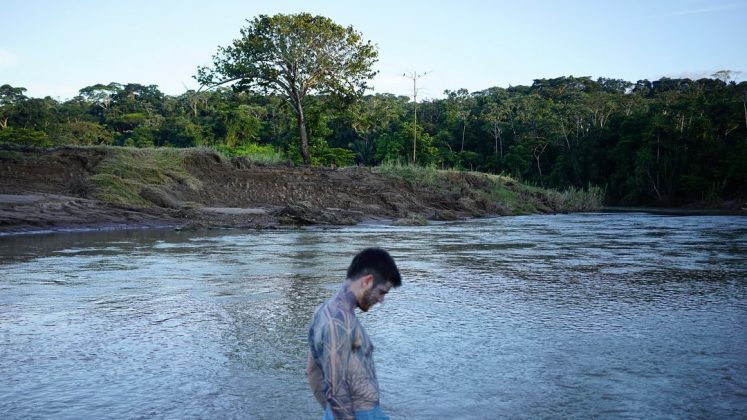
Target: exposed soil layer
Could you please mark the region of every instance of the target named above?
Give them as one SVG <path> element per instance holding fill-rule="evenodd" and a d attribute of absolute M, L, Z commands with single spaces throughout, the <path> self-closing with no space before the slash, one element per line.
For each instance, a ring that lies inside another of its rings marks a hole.
<path fill-rule="evenodd" d="M 496 202 L 490 202 L 471 188 L 485 181 L 470 174 L 462 174 L 448 193 L 425 187 L 414 188 L 403 180 L 378 174 L 367 168 L 356 167 L 339 169 L 300 167 L 289 165 L 261 165 L 242 158 L 227 159 L 209 150 L 194 149 L 184 153 L 181 164 L 194 182 L 187 182 L 183 176 L 175 176 L 168 182 L 144 184 L 139 189 L 140 204 L 114 204 L 102 198 L 90 178 L 100 172 L 102 161 L 116 159 L 114 148 L 73 148 L 37 149 L 0 145 L 0 234 L 51 230 L 170 226 L 177 228 L 222 227 L 268 228 L 283 224 L 301 225 L 314 224 L 343 225 L 360 223 L 365 220 L 389 220 L 404 223 L 419 223 L 426 219 L 446 220 L 477 216 L 509 214 L 510 210 Z M 537 202 L 539 210 L 554 211 L 550 207 Z"/>
<path fill-rule="evenodd" d="M 98 229 L 144 227 L 171 227 L 179 229 L 212 228 L 216 227 L 264 229 L 284 225 L 348 225 L 368 221 L 388 221 L 398 224 L 424 224 L 428 220 L 453 220 L 461 218 L 534 212 L 547 213 L 566 211 L 557 194 L 524 186 L 510 180 L 501 185 L 502 193 L 495 194 L 495 180 L 480 174 L 447 171 L 435 185 L 381 174 L 368 168 L 359 167 L 336 169 L 261 164 L 242 158 L 227 159 L 208 149 L 146 150 L 99 147 L 40 149 L 0 144 L 0 235 L 6 234 L 81 229 Z M 735 202 L 728 207 L 714 210 L 718 214 L 747 214 L 747 204 Z"/>

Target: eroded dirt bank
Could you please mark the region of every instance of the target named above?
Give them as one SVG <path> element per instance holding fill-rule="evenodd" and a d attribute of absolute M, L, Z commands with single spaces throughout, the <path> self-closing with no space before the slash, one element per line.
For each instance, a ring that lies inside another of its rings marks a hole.
<path fill-rule="evenodd" d="M 80 148 L 35 149 L 0 145 L 0 232 L 10 233 L 87 228 L 169 226 L 177 228 L 221 227 L 269 228 L 282 224 L 326 224 L 335 225 L 354 224 L 366 220 L 389 220 L 399 223 L 420 223 L 427 219 L 444 220 L 468 217 L 516 213 L 516 203 L 495 198 L 495 181 L 485 176 L 466 173 L 447 173 L 439 186 L 424 186 L 406 179 L 380 174 L 368 168 L 345 168 L 341 169 L 298 167 L 290 165 L 261 165 L 242 158 L 227 159 L 212 151 L 204 149 L 172 150 L 144 150 L 100 147 Z M 541 193 L 512 186 L 510 182 L 506 186 L 511 197 L 519 197 L 525 208 L 529 202 L 530 211 L 547 212 L 561 211 L 560 204 Z"/>

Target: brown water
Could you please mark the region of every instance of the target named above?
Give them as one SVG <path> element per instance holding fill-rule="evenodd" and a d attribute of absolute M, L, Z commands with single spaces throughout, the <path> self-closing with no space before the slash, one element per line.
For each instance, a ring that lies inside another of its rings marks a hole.
<path fill-rule="evenodd" d="M 0 237 L 0 419 L 157 418 L 318 418 L 322 416 L 305 383 L 306 325 L 315 306 L 335 292 L 355 251 L 374 244 L 389 248 L 401 266 L 405 285 L 389 294 L 386 304 L 360 316 L 374 341 L 383 407 L 394 418 L 662 418 L 738 418 L 747 416 L 747 218 L 730 217 L 672 217 L 637 214 L 584 214 L 576 215 L 512 217 L 416 227 L 362 226 L 340 229 L 314 229 L 254 232 L 232 231 L 191 232 L 129 231 Z"/>

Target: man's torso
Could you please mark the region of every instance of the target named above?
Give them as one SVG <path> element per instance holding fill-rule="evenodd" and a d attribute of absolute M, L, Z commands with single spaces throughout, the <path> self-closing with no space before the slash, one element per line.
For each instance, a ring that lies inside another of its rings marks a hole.
<path fill-rule="evenodd" d="M 320 306 L 315 313 L 312 319 L 309 338 L 312 357 L 314 362 L 324 375 L 321 386 L 321 390 L 326 398 L 330 396 L 330 387 L 336 391 L 347 389 L 355 410 L 371 409 L 379 404 L 379 388 L 373 360 L 373 351 L 374 347 L 366 331 L 355 315 L 354 309 L 345 300 L 344 295 L 338 294 Z M 328 336 L 324 336 L 325 326 L 334 330 L 335 337 L 346 338 L 334 340 L 339 342 L 332 343 Z M 329 356 L 332 351 L 347 357 L 334 358 L 338 363 L 332 363 Z M 350 346 L 349 349 L 334 348 L 341 345 Z M 330 383 L 336 379 L 345 383 Z"/>

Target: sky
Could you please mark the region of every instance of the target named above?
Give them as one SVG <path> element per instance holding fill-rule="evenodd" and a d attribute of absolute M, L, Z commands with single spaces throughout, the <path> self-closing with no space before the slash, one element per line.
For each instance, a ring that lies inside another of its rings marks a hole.
<path fill-rule="evenodd" d="M 26 96 L 69 100 L 83 87 L 109 82 L 155 84 L 166 94 L 177 95 L 199 87 L 193 76 L 198 66 L 209 65 L 219 46 L 229 45 L 239 34 L 239 30 L 254 16 L 305 12 L 326 16 L 342 26 L 352 26 L 379 48 L 378 75 L 372 80 L 373 92 L 413 96 L 413 74 L 417 74 L 418 100 L 443 98 L 445 90 L 467 89 L 472 92 L 498 86 L 531 85 L 534 79 L 577 76 L 618 78 L 633 82 L 643 79 L 656 80 L 662 77 L 705 78 L 720 70 L 734 70 L 737 81 L 747 80 L 747 0 L 428 0 L 369 0 L 320 0 L 310 1 L 288 0 L 145 0 L 0 0 L 0 83 L 27 88 Z"/>

